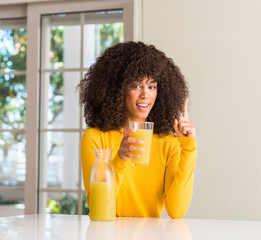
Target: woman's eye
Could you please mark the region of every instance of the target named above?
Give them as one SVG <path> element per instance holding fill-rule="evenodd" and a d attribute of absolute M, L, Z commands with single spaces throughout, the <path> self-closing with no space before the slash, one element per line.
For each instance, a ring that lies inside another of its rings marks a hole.
<path fill-rule="evenodd" d="M 134 85 L 135 90 L 136 89 L 140 89 L 142 87 L 139 85 Z"/>
<path fill-rule="evenodd" d="M 156 89 L 156 86 L 149 86 L 149 89 L 154 90 Z"/>

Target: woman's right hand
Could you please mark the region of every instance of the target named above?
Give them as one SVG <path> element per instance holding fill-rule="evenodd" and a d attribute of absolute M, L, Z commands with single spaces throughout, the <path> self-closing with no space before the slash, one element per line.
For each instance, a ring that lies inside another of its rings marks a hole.
<path fill-rule="evenodd" d="M 131 154 L 131 152 L 135 151 L 136 152 L 144 152 L 144 148 L 137 147 L 129 144 L 132 143 L 139 144 L 141 145 L 145 143 L 142 140 L 135 138 L 129 136 L 130 133 L 134 133 L 137 132 L 133 129 L 124 129 L 123 136 L 118 153 L 120 158 L 125 161 L 126 161 L 130 158 L 136 159 L 140 158 L 140 156 Z"/>

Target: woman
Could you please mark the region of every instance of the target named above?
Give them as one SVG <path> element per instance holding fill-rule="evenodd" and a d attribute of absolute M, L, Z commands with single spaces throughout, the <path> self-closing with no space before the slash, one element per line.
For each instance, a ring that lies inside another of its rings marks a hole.
<path fill-rule="evenodd" d="M 131 42 L 120 43 L 106 50 L 103 54 L 91 68 L 79 85 L 80 93 L 80 102 L 84 107 L 84 115 L 88 129 L 83 133 L 81 149 L 82 166 L 84 183 L 88 202 L 90 190 L 90 174 L 95 161 L 94 148 L 113 148 L 112 161 L 116 177 L 116 190 L 117 194 L 116 207 L 117 216 L 160 217 L 164 205 L 169 216 L 173 218 L 180 218 L 184 216 L 191 202 L 196 154 L 195 127 L 188 117 L 188 102 L 187 98 L 188 92 L 184 78 L 179 69 L 165 54 L 151 45 L 147 45 L 141 42 Z M 133 147 L 129 143 L 143 143 L 139 139 L 128 137 L 131 132 L 128 128 L 128 121 L 137 121 L 142 122 L 147 121 L 154 122 L 154 132 L 152 141 L 151 156 L 149 166 L 131 166 L 130 158 L 138 158 L 138 155 L 132 155 L 131 151 L 143 152 L 142 148 Z M 183 112 L 183 117 L 179 116 Z"/>

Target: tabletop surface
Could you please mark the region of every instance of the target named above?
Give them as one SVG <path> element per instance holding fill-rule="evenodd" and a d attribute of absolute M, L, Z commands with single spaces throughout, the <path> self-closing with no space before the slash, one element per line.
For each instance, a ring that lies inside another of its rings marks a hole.
<path fill-rule="evenodd" d="M 90 221 L 89 216 L 67 215 L 36 215 L 25 215 L 12 217 L 0 218 L 0 239 L 24 239 L 28 240 L 47 239 L 71 239 L 75 240 L 79 239 L 104 240 L 154 240 L 158 239 L 177 240 L 193 240 L 198 239 L 202 240 L 207 239 L 220 239 L 224 240 L 228 239 L 261 240 L 261 222 L 251 221 L 208 220 L 206 219 L 180 219 L 158 218 L 142 218 L 120 217 L 112 222 Z"/>

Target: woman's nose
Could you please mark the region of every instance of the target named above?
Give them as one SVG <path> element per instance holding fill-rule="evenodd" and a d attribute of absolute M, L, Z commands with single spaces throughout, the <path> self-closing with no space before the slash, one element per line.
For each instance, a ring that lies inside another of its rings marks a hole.
<path fill-rule="evenodd" d="M 142 88 L 141 92 L 140 93 L 140 97 L 143 98 L 148 98 L 148 89 L 146 88 Z"/>

